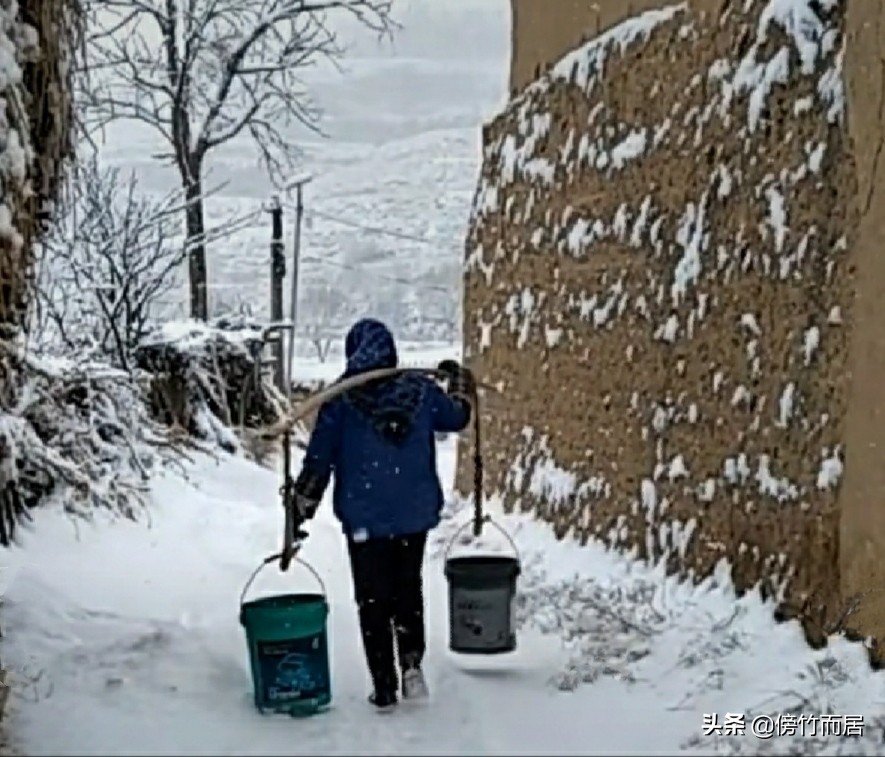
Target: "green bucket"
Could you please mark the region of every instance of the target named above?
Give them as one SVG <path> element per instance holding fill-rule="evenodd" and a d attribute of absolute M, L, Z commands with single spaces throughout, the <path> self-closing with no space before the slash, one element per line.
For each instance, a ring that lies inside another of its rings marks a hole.
<path fill-rule="evenodd" d="M 320 583 L 321 593 L 296 593 L 268 596 L 246 602 L 245 598 L 254 580 L 269 561 L 263 562 L 253 573 L 243 589 L 240 599 L 240 623 L 244 627 L 249 654 L 255 706 L 262 713 L 272 712 L 300 716 L 314 715 L 324 709 L 331 703 L 331 687 L 327 632 L 329 608 L 322 580 L 314 568 L 304 561 L 296 558 L 296 562 L 307 568 Z"/>

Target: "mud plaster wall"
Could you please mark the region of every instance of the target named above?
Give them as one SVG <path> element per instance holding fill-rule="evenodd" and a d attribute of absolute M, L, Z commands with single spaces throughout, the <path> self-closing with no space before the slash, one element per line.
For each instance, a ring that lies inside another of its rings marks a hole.
<path fill-rule="evenodd" d="M 505 396 L 484 413 L 486 493 L 553 522 L 559 534 L 598 539 L 701 578 L 727 563 L 739 591 L 757 584 L 780 599 L 783 611 L 800 617 L 812 643 L 840 626 L 885 639 L 885 591 L 865 596 L 859 614 L 843 617 L 852 593 L 884 587 L 885 509 L 879 506 L 885 490 L 885 313 L 885 276 L 878 251 L 885 219 L 878 164 L 883 84 L 881 4 L 830 0 L 691 0 L 611 24 L 624 16 L 620 0 L 597 3 L 603 34 L 577 28 L 571 1 L 546 2 L 542 21 L 534 0 L 514 0 L 513 82 L 520 85 L 540 66 L 549 71 L 515 94 L 506 110 L 484 129 L 484 161 L 470 221 L 465 272 L 465 352 L 482 381 L 499 384 Z M 462 445 L 457 487 L 468 494 L 471 483 L 469 445 Z M 594 39 L 554 62 L 569 44 L 589 36 Z M 556 18 L 570 31 L 555 34 Z"/>
<path fill-rule="evenodd" d="M 854 267 L 855 292 L 850 358 L 846 367 L 851 377 L 851 393 L 845 420 L 844 442 L 848 452 L 844 478 L 839 495 L 840 521 L 840 578 L 844 598 L 868 592 L 853 623 L 860 631 L 885 639 L 885 444 L 885 266 L 882 253 L 885 236 L 885 180 L 882 154 L 885 135 L 885 4 L 851 0 L 847 6 L 845 76 L 848 103 L 847 120 L 856 171 L 855 198 L 858 216 L 849 233 L 851 262 Z"/>

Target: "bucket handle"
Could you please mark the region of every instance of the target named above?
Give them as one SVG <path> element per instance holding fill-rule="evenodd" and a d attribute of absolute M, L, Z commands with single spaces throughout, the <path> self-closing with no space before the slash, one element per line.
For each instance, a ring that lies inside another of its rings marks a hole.
<path fill-rule="evenodd" d="M 259 574 L 267 565 L 280 559 L 281 554 L 277 553 L 263 560 L 253 572 L 250 576 L 242 590 L 240 597 L 240 605 L 242 609 L 246 596 L 253 583 Z M 309 563 L 301 558 L 296 556 L 293 560 L 303 566 L 313 575 L 320 587 L 322 595 L 327 596 L 326 586 L 321 577 L 314 567 Z"/>
<path fill-rule="evenodd" d="M 518 562 L 520 559 L 520 554 L 517 546 L 514 540 L 505 529 L 492 519 L 491 515 L 483 515 L 481 523 L 488 523 L 498 530 L 506 538 L 515 555 Z M 463 524 L 456 530 L 449 541 L 444 554 L 444 562 L 448 560 L 449 555 L 456 539 L 465 529 L 474 524 L 474 520 L 473 519 Z"/>

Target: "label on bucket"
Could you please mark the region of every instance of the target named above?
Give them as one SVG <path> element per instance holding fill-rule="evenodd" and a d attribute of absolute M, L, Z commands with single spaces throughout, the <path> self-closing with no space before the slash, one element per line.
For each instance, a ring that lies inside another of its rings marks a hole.
<path fill-rule="evenodd" d="M 314 635 L 281 641 L 257 642 L 257 653 L 264 699 L 269 704 L 315 698 L 327 693 L 329 687 L 326 642 L 325 632 Z"/>
<path fill-rule="evenodd" d="M 451 600 L 451 622 L 452 648 L 461 650 L 492 651 L 507 647 L 511 642 L 514 614 L 514 604 L 508 594 L 498 589 L 489 590 L 459 589 L 453 593 Z"/>

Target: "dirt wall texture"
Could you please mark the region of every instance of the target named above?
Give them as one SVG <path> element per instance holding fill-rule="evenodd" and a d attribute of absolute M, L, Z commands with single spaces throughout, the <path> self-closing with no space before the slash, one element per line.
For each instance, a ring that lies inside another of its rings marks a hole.
<path fill-rule="evenodd" d="M 868 637 L 875 662 L 885 630 L 885 392 L 885 263 L 878 246 L 885 235 L 885 201 L 879 164 L 885 126 L 885 3 L 856 0 L 693 0 L 677 5 L 646 1 L 513 0 L 513 96 L 506 110 L 485 127 L 483 165 L 470 221 L 465 272 L 465 352 L 481 379 L 504 390 L 484 414 L 486 493 L 552 522 L 560 535 L 596 538 L 700 579 L 727 563 L 739 592 L 757 585 L 779 600 L 780 614 L 800 619 L 812 644 L 839 630 Z M 470 492 L 470 458 L 466 444 L 459 466 L 458 489 Z"/>

